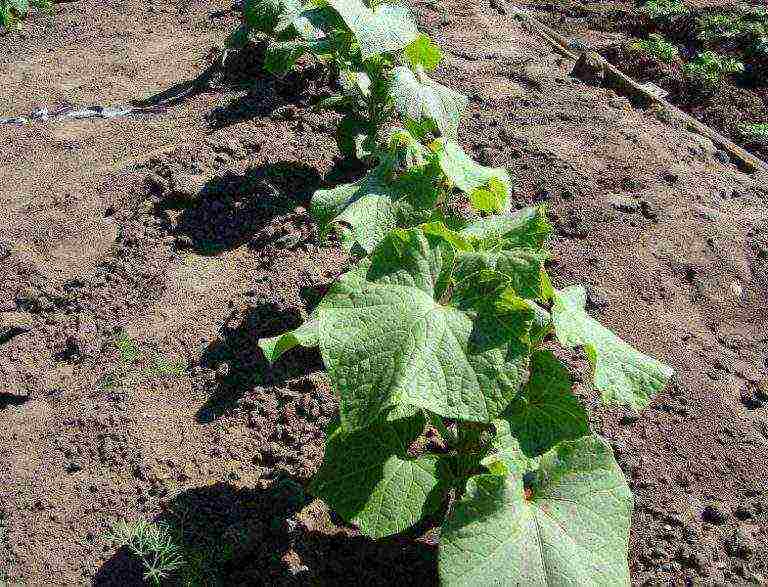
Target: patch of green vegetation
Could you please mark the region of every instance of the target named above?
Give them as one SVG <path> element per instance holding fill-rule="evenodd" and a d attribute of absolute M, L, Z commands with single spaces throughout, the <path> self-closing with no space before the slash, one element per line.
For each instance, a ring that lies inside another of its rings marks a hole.
<path fill-rule="evenodd" d="M 159 354 L 154 357 L 153 366 L 148 369 L 147 373 L 154 376 L 181 377 L 185 374 L 187 367 L 186 361 L 182 359 L 172 357 L 168 357 Z"/>
<path fill-rule="evenodd" d="M 728 39 L 743 38 L 749 40 L 755 40 L 768 35 L 768 13 L 763 9 L 753 9 L 745 12 L 725 12 L 708 14 L 699 18 L 697 22 L 698 36 L 700 40 L 708 42 Z"/>
<path fill-rule="evenodd" d="M 236 546 L 228 542 L 211 542 L 199 543 L 190 536 L 185 536 L 183 523 L 177 526 L 161 522 L 150 522 L 143 519 L 133 523 L 122 520 L 114 524 L 105 537 L 109 541 L 116 547 L 126 547 L 129 551 L 143 566 L 145 580 L 155 585 L 172 583 L 190 587 L 208 587 L 227 584 L 223 579 L 224 566 L 233 559 Z"/>
<path fill-rule="evenodd" d="M 667 41 L 662 35 L 654 33 L 649 35 L 647 39 L 637 41 L 631 44 L 630 48 L 634 50 L 643 52 L 665 63 L 670 63 L 679 57 L 679 52 L 677 47 L 673 44 Z"/>
<path fill-rule="evenodd" d="M 745 72 L 745 66 L 742 62 L 730 57 L 719 54 L 713 51 L 706 51 L 699 54 L 691 61 L 684 65 L 684 72 L 689 78 L 706 86 L 716 86 L 723 82 L 724 78 L 728 75 Z"/>
<path fill-rule="evenodd" d="M 182 549 L 178 546 L 170 528 L 162 522 L 156 523 L 140 520 L 132 524 L 122 520 L 113 525 L 107 536 L 108 540 L 118 547 L 125 547 L 140 560 L 144 568 L 144 579 L 156 586 L 162 585 L 162 581 L 170 577 L 180 569 L 185 563 Z"/>
<path fill-rule="evenodd" d="M 351 255 L 351 269 L 330 286 L 303 326 L 258 343 L 270 364 L 297 346 L 319 349 L 339 405 L 339 418 L 327 429 L 324 461 L 309 490 L 370 538 L 378 539 L 411 529 L 427 517 L 439 515 L 451 495 L 455 506 L 442 520 L 438 570 L 444 586 L 531 583 L 589 585 L 630 584 L 627 552 L 633 498 L 608 442 L 591 432 L 586 411 L 573 393 L 570 372 L 549 346 L 556 343 L 568 349 L 583 348 L 591 366 L 591 380 L 605 402 L 643 410 L 668 383 L 673 369 L 631 347 L 586 312 L 587 294 L 582 286 L 554 289 L 546 268 L 553 229 L 543 206 L 512 211 L 513 182 L 508 169 L 478 165 L 462 147 L 456 136 L 469 99 L 428 76 L 442 59 L 442 50 L 418 29 L 407 7 L 401 2 L 349 0 L 246 0 L 241 33 L 267 35 L 266 71 L 283 76 L 304 56 L 338 72 L 341 92 L 326 105 L 347 114 L 340 126 L 346 151 L 369 164 L 369 173 L 355 182 L 314 192 L 310 208 L 323 236 L 335 231 Z M 658 14 L 681 13 L 681 2 L 653 0 Z M 443 451 L 424 448 L 427 425 L 442 438 Z M 542 541 L 541 523 L 549 533 Z"/>
<path fill-rule="evenodd" d="M 676 16 L 684 15 L 689 13 L 689 8 L 684 4 L 682 0 L 649 0 L 641 7 L 640 11 L 653 20 L 668 20 Z"/>
<path fill-rule="evenodd" d="M 115 345 L 119 353 L 121 362 L 126 365 L 134 363 L 139 358 L 139 351 L 138 346 L 135 341 L 130 338 L 127 333 L 121 332 L 117 337 L 115 341 Z"/>
<path fill-rule="evenodd" d="M 768 146 L 768 123 L 752 123 L 742 125 L 739 129 L 740 134 L 744 140 L 750 142 Z"/>
<path fill-rule="evenodd" d="M 21 22 L 28 14 L 31 8 L 34 8 L 41 11 L 49 13 L 53 13 L 53 2 L 50 0 L 0 0 L 0 29 L 6 28 L 12 30 L 17 30 L 21 28 Z"/>

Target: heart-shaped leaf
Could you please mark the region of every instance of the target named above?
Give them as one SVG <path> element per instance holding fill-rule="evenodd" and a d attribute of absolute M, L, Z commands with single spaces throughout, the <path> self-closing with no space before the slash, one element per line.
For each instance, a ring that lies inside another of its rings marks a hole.
<path fill-rule="evenodd" d="M 629 574 L 627 560 L 629 531 L 633 501 L 631 493 L 607 443 L 599 437 L 588 436 L 578 440 L 562 442 L 542 457 L 529 487 L 524 487 L 522 476 L 513 474 L 505 476 L 482 475 L 469 479 L 465 496 L 455 507 L 453 514 L 443 525 L 439 561 L 440 576 L 445 585 L 454 586 L 464 585 L 587 586 L 629 586 Z"/>
<path fill-rule="evenodd" d="M 495 285 L 495 293 L 483 289 L 487 283 L 478 281 L 475 288 L 454 292 L 450 305 L 440 304 L 446 281 L 444 267 L 437 267 L 447 259 L 438 251 L 446 245 L 429 241 L 421 230 L 399 231 L 398 240 L 386 239 L 376 252 L 365 279 L 355 272 L 352 279 L 342 279 L 328 293 L 319 312 L 320 347 L 324 362 L 340 399 L 342 425 L 348 430 L 370 426 L 380 414 L 391 406 L 414 405 L 445 417 L 472 421 L 489 422 L 501 414 L 527 378 L 529 347 L 526 342 L 534 314 L 526 303 L 496 305 L 497 296 L 504 291 Z M 388 281 L 376 274 L 384 264 L 375 261 L 379 255 L 392 259 L 407 258 L 407 262 L 391 262 L 390 267 L 402 267 L 391 274 L 398 278 Z"/>
<path fill-rule="evenodd" d="M 438 458 L 431 454 L 412 459 L 407 453 L 411 443 L 424 431 L 424 416 L 418 416 L 377 424 L 370 428 L 347 433 L 337 424 L 330 429 L 327 440 L 324 463 L 314 478 L 311 487 L 312 493 L 321 498 L 347 521 L 358 525 L 362 533 L 374 539 L 404 531 L 414 525 L 425 515 L 436 511 L 440 504 L 441 493 L 439 489 Z"/>
<path fill-rule="evenodd" d="M 359 44 L 363 59 L 366 60 L 376 55 L 398 51 L 404 48 L 416 39 L 418 32 L 414 21 L 407 7 L 398 4 L 380 3 L 373 8 L 369 7 L 363 0 L 328 0 L 328 5 L 335 9 L 355 36 Z"/>
<path fill-rule="evenodd" d="M 467 97 L 427 77 L 423 72 L 415 73 L 407 67 L 400 66 L 393 69 L 392 76 L 391 93 L 394 99 L 395 107 L 402 117 L 416 121 L 429 120 L 435 125 L 441 135 L 455 139 L 457 136 L 459 123 L 468 103 Z"/>

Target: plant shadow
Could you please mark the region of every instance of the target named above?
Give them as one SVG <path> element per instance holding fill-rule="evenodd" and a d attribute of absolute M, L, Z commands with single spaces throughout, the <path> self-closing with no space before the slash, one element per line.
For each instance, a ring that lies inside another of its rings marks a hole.
<path fill-rule="evenodd" d="M 273 303 L 265 303 L 249 309 L 239 323 L 231 324 L 241 314 L 235 313 L 222 327 L 219 337 L 208 345 L 200 358 L 200 367 L 217 370 L 217 377 L 213 383 L 210 398 L 197 412 L 196 418 L 199 423 L 210 423 L 236 408 L 241 398 L 258 386 L 277 386 L 294 379 L 322 370 L 323 366 L 319 352 L 315 349 L 296 348 L 274 365 L 268 363 L 261 350 L 254 342 L 258 339 L 277 335 L 297 327 L 302 323 L 302 317 L 297 309 L 282 309 Z"/>
<path fill-rule="evenodd" d="M 0 411 L 10 406 L 20 406 L 27 402 L 30 399 L 29 396 L 21 396 L 9 393 L 0 392 Z"/>
<path fill-rule="evenodd" d="M 228 172 L 207 182 L 192 203 L 187 200 L 168 198 L 157 205 L 156 212 L 161 218 L 170 210 L 183 210 L 175 224 L 174 231 L 176 235 L 185 237 L 184 244 L 198 254 L 210 256 L 237 248 L 257 237 L 250 245 L 256 247 L 269 244 L 271 238 L 278 239 L 282 234 L 256 235 L 279 216 L 290 214 L 297 205 L 306 205 L 315 189 L 320 185 L 321 177 L 315 168 L 298 162 L 282 161 L 249 168 L 243 174 Z M 170 225 L 170 218 L 165 220 Z"/>
<path fill-rule="evenodd" d="M 269 82 L 269 77 L 264 70 L 263 66 L 266 49 L 266 42 L 258 43 L 249 42 L 241 49 L 228 51 L 225 59 L 220 55 L 215 57 L 205 69 L 192 79 L 184 80 L 154 94 L 143 98 L 133 100 L 130 104 L 136 107 L 145 108 L 159 106 L 168 107 L 178 105 L 202 93 L 219 91 L 223 89 L 236 90 L 245 90 L 258 87 Z"/>
<path fill-rule="evenodd" d="M 270 116 L 283 106 L 293 105 L 298 106 L 308 106 L 317 101 L 318 97 L 328 93 L 329 75 L 327 69 L 315 63 L 298 64 L 298 65 L 282 77 L 275 77 L 263 71 L 263 65 L 258 76 L 252 77 L 249 84 L 241 87 L 248 90 L 246 94 L 234 98 L 228 104 L 214 108 L 208 115 L 207 120 L 209 127 L 214 131 L 251 119 Z M 285 117 L 290 117 L 293 112 L 286 112 Z"/>
<path fill-rule="evenodd" d="M 313 530 L 314 524 L 306 525 L 305 516 L 297 514 L 310 504 L 320 504 L 307 495 L 302 484 L 287 476 L 282 476 L 266 489 L 241 488 L 225 483 L 189 489 L 172 498 L 155 521 L 167 523 L 171 535 L 183 554 L 185 563 L 175 577 L 169 577 L 167 585 L 264 585 L 353 584 L 392 585 L 402 581 L 407 584 L 436 585 L 435 547 L 405 536 L 376 541 L 359 536 L 356 532 L 329 524 L 329 528 Z M 143 585 L 140 562 L 121 549 L 100 568 L 92 584 L 100 587 L 132 585 Z"/>

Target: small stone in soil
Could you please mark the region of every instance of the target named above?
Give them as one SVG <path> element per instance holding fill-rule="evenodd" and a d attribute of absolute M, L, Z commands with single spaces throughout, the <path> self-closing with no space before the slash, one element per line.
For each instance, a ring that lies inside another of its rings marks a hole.
<path fill-rule="evenodd" d="M 638 202 L 632 199 L 620 196 L 615 196 L 617 197 L 612 198 L 610 202 L 611 206 L 615 209 L 627 213 L 634 213 L 639 210 L 639 206 Z"/>

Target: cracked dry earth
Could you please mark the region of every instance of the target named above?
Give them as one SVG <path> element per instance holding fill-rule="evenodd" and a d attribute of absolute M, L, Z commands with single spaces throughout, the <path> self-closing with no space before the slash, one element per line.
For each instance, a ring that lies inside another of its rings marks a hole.
<path fill-rule="evenodd" d="M 0 110 L 4 116 L 28 113 L 40 106 L 116 104 L 160 94 L 165 113 L 109 120 L 51 121 L 2 128 L 0 220 L 0 580 L 13 585 L 141 585 L 141 567 L 124 549 L 116 550 L 103 535 L 115 520 L 163 520 L 175 529 L 208 574 L 203 584 L 433 584 L 436 573 L 434 532 L 371 542 L 343 524 L 303 490 L 322 459 L 324 428 L 337 410 L 317 352 L 297 350 L 269 369 L 254 342 L 296 325 L 346 260 L 331 245 L 321 245 L 306 208 L 313 189 L 359 172 L 340 160 L 333 135 L 337 115 L 313 113 L 310 100 L 330 89 L 322 71 L 307 63 L 281 83 L 261 74 L 257 46 L 236 57 L 213 88 L 184 84 L 206 68 L 210 52 L 236 24 L 237 14 L 226 1 L 83 1 L 58 5 L 56 18 L 27 21 L 24 35 L 2 37 Z M 636 585 L 736 585 L 768 583 L 768 333 L 768 178 L 737 171 L 709 141 L 633 108 L 625 98 L 569 76 L 573 66 L 488 3 L 445 0 L 414 5 L 420 23 L 448 53 L 438 77 L 472 97 L 460 141 L 482 163 L 507 166 L 517 180 L 516 205 L 547 201 L 556 229 L 552 274 L 557 286 L 585 282 L 592 313 L 632 344 L 676 368 L 675 382 L 640 417 L 598 406 L 595 393 L 582 382 L 585 363 L 577 353 L 571 359 L 576 392 L 591 409 L 594 429 L 609 439 L 636 495 L 629 565 Z"/>

